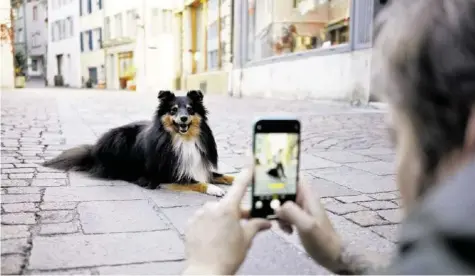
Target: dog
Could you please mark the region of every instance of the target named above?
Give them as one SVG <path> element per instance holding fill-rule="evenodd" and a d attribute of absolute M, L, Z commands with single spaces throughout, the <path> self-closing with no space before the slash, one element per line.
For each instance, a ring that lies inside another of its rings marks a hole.
<path fill-rule="evenodd" d="M 220 197 L 225 194 L 224 190 L 217 186 L 209 183 L 232 185 L 234 176 L 224 175 L 217 172 L 218 156 L 217 148 L 213 133 L 207 122 L 208 112 L 203 102 L 203 93 L 198 90 L 192 90 L 187 92 L 186 96 L 176 96 L 172 91 L 160 91 L 158 95 L 158 107 L 152 120 L 135 122 L 111 129 L 100 137 L 94 145 L 83 145 L 66 150 L 56 157 L 43 163 L 43 166 L 66 171 L 83 171 L 96 178 L 122 180 L 134 183 L 142 187 L 150 189 L 165 187 L 172 190 L 189 191 L 194 191 Z"/>

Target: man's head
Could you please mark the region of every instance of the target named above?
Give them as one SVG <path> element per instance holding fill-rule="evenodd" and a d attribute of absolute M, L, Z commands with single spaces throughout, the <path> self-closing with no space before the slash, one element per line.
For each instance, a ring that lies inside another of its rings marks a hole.
<path fill-rule="evenodd" d="M 372 86 L 375 92 L 382 93 L 390 106 L 391 131 L 397 150 L 397 180 L 404 202 L 408 207 L 429 188 L 458 169 L 467 159 L 472 157 L 475 149 L 475 55 L 475 0 L 397 0 L 392 2 L 378 16 L 375 23 L 375 33 L 373 57 Z"/>

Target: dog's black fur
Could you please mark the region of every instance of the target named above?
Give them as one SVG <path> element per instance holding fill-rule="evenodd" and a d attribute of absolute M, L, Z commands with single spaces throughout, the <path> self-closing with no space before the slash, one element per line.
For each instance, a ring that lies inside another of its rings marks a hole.
<path fill-rule="evenodd" d="M 208 112 L 203 103 L 203 94 L 199 91 L 193 90 L 188 92 L 186 96 L 177 96 L 169 91 L 159 91 L 159 105 L 152 121 L 145 121 L 135 122 L 112 129 L 107 132 L 93 145 L 84 145 L 74 148 L 65 151 L 55 158 L 44 163 L 43 166 L 64 170 L 84 171 L 95 177 L 109 179 L 124 180 L 152 189 L 163 183 L 175 183 L 192 184 L 200 182 L 191 175 L 179 174 L 177 168 L 183 165 L 180 157 L 173 147 L 173 139 L 180 139 L 180 126 L 171 118 L 192 118 L 191 123 L 200 129 L 194 129 L 196 138 L 201 145 L 200 153 L 202 162 L 206 162 L 209 177 L 206 181 L 222 176 L 214 171 L 217 167 L 218 159 L 217 147 L 212 131 L 207 123 Z M 193 125 L 184 126 L 190 133 Z"/>

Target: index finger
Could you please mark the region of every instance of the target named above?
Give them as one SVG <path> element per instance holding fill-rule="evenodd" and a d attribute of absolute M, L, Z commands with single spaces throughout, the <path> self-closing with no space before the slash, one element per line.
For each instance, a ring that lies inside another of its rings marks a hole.
<path fill-rule="evenodd" d="M 226 204 L 230 204 L 234 205 L 239 206 L 240 202 L 245 194 L 248 186 L 251 182 L 252 181 L 253 167 L 248 167 L 241 172 L 235 180 L 231 187 L 226 194 L 223 199 L 222 202 L 226 202 Z"/>

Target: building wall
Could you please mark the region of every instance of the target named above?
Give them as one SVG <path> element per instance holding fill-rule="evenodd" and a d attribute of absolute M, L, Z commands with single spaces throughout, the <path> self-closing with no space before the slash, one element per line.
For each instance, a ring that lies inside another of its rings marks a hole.
<path fill-rule="evenodd" d="M 85 82 L 91 77 L 89 72 L 89 68 L 97 70 L 97 82 L 93 84 L 105 83 L 105 53 L 102 46 L 104 18 L 104 11 L 102 8 L 103 0 L 99 1 L 95 0 L 80 0 L 80 11 L 81 15 L 80 20 L 80 39 L 82 39 L 81 60 L 81 80 Z M 91 50 L 89 46 L 93 46 Z"/>
<path fill-rule="evenodd" d="M 48 33 L 47 26 L 45 21 L 47 17 L 47 2 L 35 1 L 25 3 L 25 11 L 28 55 L 28 76 L 33 77 L 45 77 L 47 53 Z"/>
<path fill-rule="evenodd" d="M 2 66 L 0 72 L 0 88 L 5 89 L 10 89 L 14 87 L 14 70 L 13 63 L 12 42 L 7 37 L 5 40 L 1 39 L 0 42 L 0 58 Z M 7 24 L 10 20 L 10 1 L 0 1 L 0 20 L 1 24 Z M 11 28 L 11 23 L 6 26 Z"/>
<path fill-rule="evenodd" d="M 25 58 L 27 58 L 27 44 L 26 38 L 27 40 L 26 31 L 27 33 L 25 21 L 26 19 L 25 14 L 25 4 L 21 4 L 16 8 L 14 9 L 15 23 L 14 21 L 15 39 L 15 53 L 19 53 L 20 52 L 25 55 Z"/>
<path fill-rule="evenodd" d="M 369 86 L 371 66 L 371 49 L 328 55 L 315 56 L 272 63 L 262 65 L 252 66 L 234 71 L 233 76 L 235 85 L 232 89 L 239 94 L 246 96 L 273 97 L 291 99 L 302 99 L 309 98 L 329 100 L 344 100 L 351 101 L 358 100 L 364 102 L 369 101 Z"/>
<path fill-rule="evenodd" d="M 80 24 L 79 15 L 79 0 L 71 0 L 67 1 L 55 0 L 48 0 L 48 51 L 48 83 L 54 86 L 54 76 L 58 74 L 57 55 L 63 55 L 63 62 L 61 66 L 62 75 L 64 79 L 64 84 L 71 87 L 81 87 L 80 60 L 80 51 L 79 28 Z M 69 23 L 72 22 L 72 30 Z M 68 18 L 71 18 L 69 22 Z"/>

